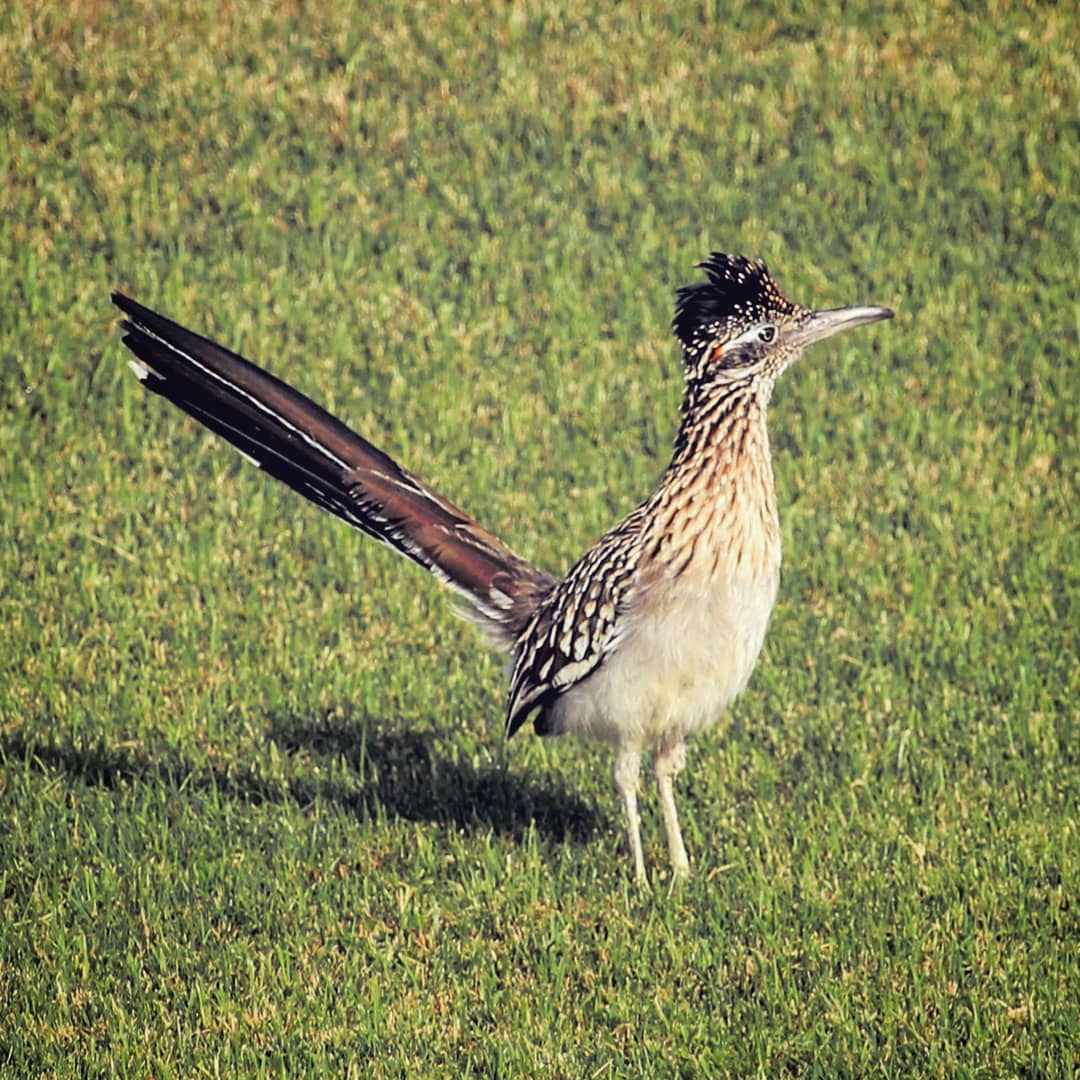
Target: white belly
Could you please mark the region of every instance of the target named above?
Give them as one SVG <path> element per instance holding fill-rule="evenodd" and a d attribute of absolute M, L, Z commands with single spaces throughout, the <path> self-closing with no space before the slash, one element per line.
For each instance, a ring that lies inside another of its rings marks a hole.
<path fill-rule="evenodd" d="M 704 582 L 689 575 L 655 585 L 648 591 L 648 613 L 627 612 L 626 627 L 615 648 L 595 672 L 565 693 L 552 708 L 553 729 L 606 739 L 643 750 L 664 738 L 668 742 L 688 737 L 713 724 L 747 684 L 762 646 L 779 582 L 779 558 L 762 573 Z"/>

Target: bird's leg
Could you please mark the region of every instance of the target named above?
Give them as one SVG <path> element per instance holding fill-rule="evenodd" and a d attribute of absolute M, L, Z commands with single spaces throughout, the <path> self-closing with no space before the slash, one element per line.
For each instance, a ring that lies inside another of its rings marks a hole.
<path fill-rule="evenodd" d="M 635 879 L 640 883 L 647 882 L 641 837 L 641 826 L 637 803 L 637 797 L 641 758 L 640 751 L 623 747 L 619 749 L 615 762 L 614 773 L 615 784 L 623 803 L 629 845 L 634 863 Z"/>
<path fill-rule="evenodd" d="M 654 765 L 673 873 L 677 877 L 686 877 L 690 870 L 689 862 L 678 821 L 673 788 L 674 779 L 684 768 L 686 761 L 686 743 L 680 738 L 669 742 L 661 742 L 655 751 Z"/>

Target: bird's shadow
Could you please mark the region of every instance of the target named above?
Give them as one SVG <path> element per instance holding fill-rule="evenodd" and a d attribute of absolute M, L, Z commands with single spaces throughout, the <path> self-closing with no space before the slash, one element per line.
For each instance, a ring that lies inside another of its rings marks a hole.
<path fill-rule="evenodd" d="M 383 723 L 320 720 L 313 722 L 303 717 L 283 716 L 271 720 L 270 736 L 287 755 L 302 751 L 316 760 L 344 762 L 353 778 L 362 780 L 359 791 L 350 783 L 350 791 L 334 793 L 332 782 L 321 794 L 347 804 L 366 816 L 380 812 L 392 818 L 429 822 L 466 830 L 480 829 L 521 838 L 530 829 L 552 840 L 585 842 L 604 822 L 594 807 L 569 791 L 553 777 L 540 780 L 515 774 L 502 762 L 479 766 L 452 753 L 451 748 L 428 732 L 391 730 Z"/>
<path fill-rule="evenodd" d="M 111 745 L 100 736 L 94 740 L 38 741 L 18 731 L 0 736 L 0 758 L 25 762 L 29 767 L 61 773 L 76 781 L 112 789 L 123 784 L 158 783 L 177 790 L 209 791 L 254 804 L 292 802 L 306 809 L 323 799 L 362 820 L 401 819 L 426 822 L 465 831 L 489 831 L 519 839 L 532 831 L 551 841 L 584 843 L 604 826 L 604 818 L 593 806 L 568 790 L 556 779 L 516 775 L 501 763 L 479 766 L 437 749 L 433 733 L 388 730 L 385 723 L 351 719 L 338 720 L 283 716 L 268 718 L 268 736 L 285 757 L 297 760 L 285 779 L 264 776 L 256 763 L 223 765 L 194 762 L 169 745 L 153 750 Z"/>

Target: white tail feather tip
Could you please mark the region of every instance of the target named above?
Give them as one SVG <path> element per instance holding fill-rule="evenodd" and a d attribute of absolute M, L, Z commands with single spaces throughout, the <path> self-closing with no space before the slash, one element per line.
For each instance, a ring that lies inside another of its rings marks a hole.
<path fill-rule="evenodd" d="M 261 470 L 262 466 L 260 461 L 238 448 L 235 448 L 241 457 L 250 464 Z"/>
<path fill-rule="evenodd" d="M 150 373 L 148 368 L 140 362 L 133 360 L 129 360 L 129 366 L 136 376 L 141 381 L 146 381 Z"/>

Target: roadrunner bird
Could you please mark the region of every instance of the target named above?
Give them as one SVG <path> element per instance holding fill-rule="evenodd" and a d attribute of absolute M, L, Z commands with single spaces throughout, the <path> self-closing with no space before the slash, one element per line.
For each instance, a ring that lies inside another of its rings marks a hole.
<path fill-rule="evenodd" d="M 115 292 L 112 300 L 125 313 L 123 343 L 139 358 L 130 364 L 146 389 L 163 396 L 238 448 L 246 457 L 321 507 L 414 560 L 464 595 L 471 615 L 493 642 L 511 653 L 505 732 L 511 736 L 530 716 L 539 735 L 573 733 L 605 739 L 615 745 L 615 783 L 621 797 L 636 879 L 646 880 L 637 798 L 641 755 L 651 750 L 671 861 L 676 876 L 690 870 L 673 796 L 673 782 L 686 763 L 686 739 L 714 723 L 747 684 L 762 645 L 779 584 L 781 552 L 766 416 L 774 382 L 806 347 L 848 329 L 892 316 L 886 307 L 858 306 L 813 312 L 784 297 L 763 263 L 716 252 L 701 265 L 707 280 L 677 290 L 673 329 L 683 349 L 685 387 L 673 457 L 654 492 L 582 556 L 563 578 L 556 578 L 526 561 L 424 482 L 299 392 L 240 356 Z"/>

